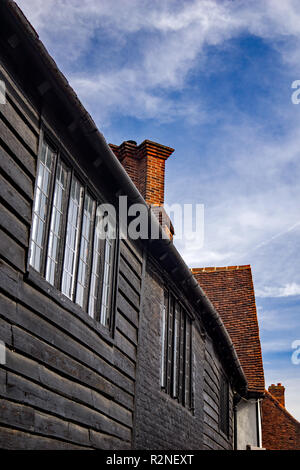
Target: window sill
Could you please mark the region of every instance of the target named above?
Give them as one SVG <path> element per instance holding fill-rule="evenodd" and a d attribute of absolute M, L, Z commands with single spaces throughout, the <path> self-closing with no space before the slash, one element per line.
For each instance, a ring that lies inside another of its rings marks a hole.
<path fill-rule="evenodd" d="M 26 274 L 26 279 L 50 298 L 60 306 L 76 316 L 78 318 L 97 333 L 101 338 L 111 345 L 115 344 L 112 336 L 110 331 L 108 330 L 98 322 L 91 317 L 78 305 L 69 299 L 56 288 L 47 282 L 41 275 L 41 274 L 31 267 L 30 266 Z"/>

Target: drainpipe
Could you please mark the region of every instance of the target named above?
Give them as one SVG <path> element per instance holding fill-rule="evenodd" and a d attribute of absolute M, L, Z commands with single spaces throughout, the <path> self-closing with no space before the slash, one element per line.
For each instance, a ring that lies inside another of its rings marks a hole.
<path fill-rule="evenodd" d="M 258 447 L 262 447 L 261 428 L 261 420 L 260 403 L 261 399 L 257 399 L 256 406 L 256 413 L 257 431 L 257 445 Z"/>

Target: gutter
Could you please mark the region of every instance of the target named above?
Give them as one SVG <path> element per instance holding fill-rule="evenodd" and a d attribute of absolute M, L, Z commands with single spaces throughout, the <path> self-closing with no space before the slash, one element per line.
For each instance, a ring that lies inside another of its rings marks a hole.
<path fill-rule="evenodd" d="M 203 321 L 207 328 L 212 334 L 224 347 L 224 355 L 227 363 L 233 364 L 234 385 L 242 396 L 247 393 L 247 380 L 230 337 L 219 315 L 193 275 L 174 245 L 168 238 L 144 199 L 108 145 L 104 137 L 97 127 L 90 115 L 83 106 L 76 94 L 49 54 L 36 33 L 15 2 L 11 0 L 4 0 L 5 6 L 11 15 L 13 23 L 17 23 L 20 33 L 25 36 L 23 43 L 28 45 L 31 55 L 35 55 L 36 59 L 43 69 L 44 75 L 59 97 L 70 111 L 74 119 L 74 125 L 80 128 L 101 161 L 109 170 L 118 182 L 123 192 L 127 195 L 131 202 L 146 205 L 149 216 L 149 225 L 158 230 L 161 238 L 149 241 L 149 249 L 167 269 L 175 280 L 175 282 L 180 283 L 191 302 L 196 306 L 196 310 L 201 306 L 203 310 Z M 159 259 L 163 255 L 164 260 Z"/>

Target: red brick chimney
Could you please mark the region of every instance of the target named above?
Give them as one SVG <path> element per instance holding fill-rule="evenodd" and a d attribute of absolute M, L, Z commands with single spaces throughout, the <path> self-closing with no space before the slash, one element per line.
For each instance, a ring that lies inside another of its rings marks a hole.
<path fill-rule="evenodd" d="M 146 201 L 149 205 L 153 204 L 164 205 L 164 200 L 165 165 L 165 162 L 175 149 L 147 140 L 143 141 L 139 146 L 135 141 L 130 140 L 122 143 L 120 146 L 108 144 L 124 167 Z"/>
<path fill-rule="evenodd" d="M 170 231 L 165 229 L 172 239 L 174 230 L 169 218 L 164 211 L 162 207 L 164 203 L 165 171 L 165 162 L 172 153 L 174 149 L 149 140 L 144 140 L 139 146 L 135 141 L 129 140 L 119 145 L 108 144 L 117 157 L 148 204 L 152 206 L 153 211 L 159 220 L 162 226 L 167 227 L 169 222 Z"/>
<path fill-rule="evenodd" d="M 268 389 L 269 393 L 279 401 L 279 403 L 285 407 L 285 387 L 280 383 L 276 384 L 278 385 L 272 384 Z"/>

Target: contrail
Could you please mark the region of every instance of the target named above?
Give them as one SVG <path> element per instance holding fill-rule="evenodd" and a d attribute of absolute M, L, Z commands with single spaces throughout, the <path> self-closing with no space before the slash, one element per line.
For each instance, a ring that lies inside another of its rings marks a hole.
<path fill-rule="evenodd" d="M 298 222 L 287 229 L 273 236 L 269 239 L 257 245 L 242 256 L 245 256 L 252 252 L 257 250 L 262 247 L 267 245 L 276 239 L 289 232 L 290 232 L 300 225 L 300 221 L 298 221 Z"/>

